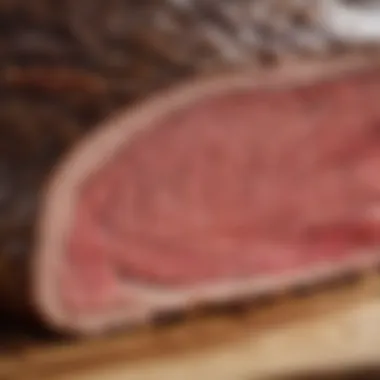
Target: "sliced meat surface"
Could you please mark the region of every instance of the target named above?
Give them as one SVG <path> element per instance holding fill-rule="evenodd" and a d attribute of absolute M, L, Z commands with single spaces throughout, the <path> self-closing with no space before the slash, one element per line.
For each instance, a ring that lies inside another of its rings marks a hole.
<path fill-rule="evenodd" d="M 336 273 L 380 261 L 377 247 L 380 242 L 380 186 L 376 173 L 380 168 L 380 113 L 376 104 L 380 93 L 380 74 L 376 69 L 334 76 L 290 86 L 258 86 L 231 79 L 215 90 L 207 90 L 213 82 L 206 81 L 197 90 L 182 103 L 162 111 L 149 113 L 155 103 L 146 106 L 147 114 L 142 122 L 133 114 L 118 120 L 119 138 L 107 143 L 107 127 L 76 152 L 77 157 L 68 160 L 75 175 L 67 174 L 70 214 L 61 225 L 63 232 L 54 232 L 60 239 L 60 259 L 54 279 L 61 306 L 68 315 L 88 318 L 98 314 L 120 311 L 127 314 L 131 322 L 154 315 L 158 310 L 170 310 L 194 302 L 226 301 L 240 294 L 252 294 L 277 284 L 277 290 L 288 283 L 311 281 L 315 273 Z M 178 98 L 188 91 L 178 88 Z M 167 97 L 175 97 L 176 90 Z"/>

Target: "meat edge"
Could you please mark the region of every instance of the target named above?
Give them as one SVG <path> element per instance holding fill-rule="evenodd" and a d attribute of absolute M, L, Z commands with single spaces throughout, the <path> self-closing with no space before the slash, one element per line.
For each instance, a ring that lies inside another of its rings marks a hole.
<path fill-rule="evenodd" d="M 125 310 L 88 317 L 71 316 L 67 314 L 59 301 L 56 273 L 59 271 L 60 259 L 64 253 L 62 249 L 65 236 L 69 227 L 76 201 L 76 186 L 90 173 L 98 169 L 113 156 L 114 152 L 137 132 L 152 126 L 152 120 L 160 120 L 174 110 L 178 110 L 204 98 L 235 90 L 240 91 L 262 88 L 297 87 L 376 67 L 378 60 L 361 57 L 344 57 L 324 62 L 290 62 L 279 68 L 262 70 L 255 68 L 248 68 L 236 73 L 222 74 L 207 78 L 202 78 L 175 86 L 168 90 L 158 93 L 99 124 L 95 131 L 78 144 L 58 165 L 41 194 L 42 200 L 38 218 L 35 245 L 32 255 L 31 282 L 31 295 L 34 308 L 41 319 L 49 326 L 61 332 L 77 335 L 95 335 L 114 328 L 148 322 L 159 309 L 169 310 L 183 308 L 190 305 L 182 305 L 185 294 L 169 296 L 159 305 L 154 302 L 139 314 Z M 236 297 L 250 297 L 288 287 L 316 282 L 321 278 L 334 277 L 344 272 L 364 268 L 370 268 L 380 262 L 380 255 L 373 255 L 366 260 L 355 258 L 342 264 L 317 268 L 311 272 L 294 274 L 278 277 L 240 281 L 202 289 L 201 296 L 196 288 L 187 294 L 195 303 L 216 302 L 226 302 Z"/>

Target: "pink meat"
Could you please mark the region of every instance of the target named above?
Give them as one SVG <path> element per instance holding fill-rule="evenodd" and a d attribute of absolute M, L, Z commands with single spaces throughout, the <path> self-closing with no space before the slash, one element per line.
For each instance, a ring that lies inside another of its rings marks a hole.
<path fill-rule="evenodd" d="M 43 278 L 38 280 L 36 286 L 40 307 L 54 325 L 83 332 L 102 331 L 117 324 L 138 323 L 157 314 L 203 302 L 225 302 L 236 297 L 277 290 L 281 287 L 323 279 L 350 269 L 358 270 L 380 260 L 376 247 L 380 244 L 380 177 L 376 175 L 380 169 L 380 70 L 349 70 L 343 65 L 310 65 L 304 68 L 289 70 L 260 80 L 252 78 L 250 73 L 228 76 L 178 88 L 147 102 L 103 126 L 68 157 L 49 188 L 42 217 L 37 270 Z"/>

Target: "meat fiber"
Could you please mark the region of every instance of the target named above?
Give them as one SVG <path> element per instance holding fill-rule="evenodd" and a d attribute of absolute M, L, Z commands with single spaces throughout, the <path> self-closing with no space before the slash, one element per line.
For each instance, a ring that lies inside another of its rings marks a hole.
<path fill-rule="evenodd" d="M 314 252 L 320 260 L 316 244 L 312 250 L 308 241 L 326 233 L 324 222 L 330 221 L 336 234 L 344 239 L 347 229 L 359 236 L 369 232 L 364 222 L 360 229 L 351 215 L 343 229 L 340 219 L 352 195 L 345 194 L 346 200 L 335 201 L 345 186 L 331 157 L 331 170 L 322 170 L 315 160 L 330 162 L 330 155 L 343 158 L 345 149 L 359 152 L 368 143 L 364 131 L 355 148 L 350 146 L 356 130 L 340 141 L 339 134 L 321 134 L 321 145 L 311 146 L 312 135 L 301 136 L 302 124 L 317 123 L 319 117 L 342 118 L 347 99 L 337 90 L 330 95 L 324 77 L 341 81 L 339 88 L 353 88 L 351 101 L 359 119 L 371 112 L 359 110 L 359 93 L 369 94 L 376 83 L 375 70 L 358 70 L 357 80 L 348 72 L 344 80 L 333 59 L 339 53 L 370 58 L 361 46 L 341 42 L 347 38 L 330 24 L 332 7 L 324 7 L 324 19 L 320 19 L 322 2 L 300 2 L 296 0 L 183 0 L 122 0 L 102 1 L 9 0 L 0 4 L 1 36 L 0 103 L 0 310 L 30 317 L 30 309 L 37 311 L 52 328 L 79 333 L 101 331 L 118 324 L 137 323 L 158 313 L 212 300 L 225 302 L 232 297 L 277 289 L 277 283 L 284 284 L 278 274 L 280 264 L 288 271 L 291 261 L 303 270 L 298 258 Z M 371 146 L 365 159 L 351 162 L 348 173 L 356 173 L 352 183 L 370 181 L 376 150 Z M 321 116 L 316 105 L 325 92 L 337 109 Z M 271 110 L 279 107 L 286 126 L 280 135 L 273 131 L 277 114 Z M 130 105 L 134 107 L 124 115 L 103 123 L 107 117 Z M 197 76 L 197 82 L 162 93 L 167 88 Z M 329 217 L 319 215 L 321 202 L 332 204 Z M 265 275 L 255 286 L 237 285 L 237 278 L 245 284 Z M 358 65 L 342 57 L 340 65 L 353 68 Z M 253 183 L 247 176 L 253 171 L 262 173 Z M 305 278 L 310 281 L 316 271 L 305 270 Z M 120 137 L 120 147 L 112 146 L 113 136 Z M 223 74 L 228 72 L 249 70 L 245 66 L 252 68 L 245 74 Z M 253 252 L 270 252 L 265 260 Z M 109 149 L 109 159 L 105 160 L 103 149 Z M 83 166 L 89 149 L 89 166 Z M 366 88 L 364 78 L 374 78 Z M 46 192 L 40 192 L 45 183 L 50 183 Z M 220 79 L 200 79 L 212 75 Z M 289 131 L 293 118 L 295 131 Z M 69 158 L 62 157 L 75 148 Z M 99 132 L 91 132 L 100 123 Z M 97 138 L 103 140 L 96 149 Z M 60 160 L 62 169 L 55 167 Z"/>
<path fill-rule="evenodd" d="M 34 298 L 40 311 L 51 324 L 59 328 L 85 332 L 101 331 L 117 325 L 138 324 L 160 314 L 182 309 L 198 304 L 217 303 L 315 281 L 319 282 L 352 270 L 358 271 L 379 262 L 379 206 L 380 184 L 376 174 L 380 164 L 380 116 L 376 100 L 380 92 L 380 73 L 378 68 L 361 68 L 356 60 L 323 64 L 305 64 L 263 73 L 259 78 L 251 71 L 202 80 L 164 92 L 100 126 L 96 132 L 88 136 L 60 165 L 47 189 L 41 210 L 33 271 Z"/>

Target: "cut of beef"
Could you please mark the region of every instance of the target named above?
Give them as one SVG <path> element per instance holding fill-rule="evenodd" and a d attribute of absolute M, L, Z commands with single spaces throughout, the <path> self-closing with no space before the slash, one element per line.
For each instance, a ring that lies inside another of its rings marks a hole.
<path fill-rule="evenodd" d="M 323 1 L 273 0 L 189 0 L 179 1 L 123 0 L 101 1 L 10 0 L 0 3 L 1 36 L 0 99 L 0 311 L 30 318 L 36 311 L 51 328 L 79 333 L 104 331 L 119 324 L 136 324 L 159 313 L 183 309 L 192 304 L 220 302 L 315 280 L 322 281 L 328 276 L 350 268 L 357 270 L 377 260 L 373 247 L 376 243 L 377 149 L 376 137 L 377 117 L 378 48 L 365 49 L 369 31 L 346 31 L 347 18 L 364 16 L 360 10 Z M 105 119 L 127 107 L 135 107 L 109 121 Z M 196 83 L 182 83 L 198 77 Z"/>
<path fill-rule="evenodd" d="M 251 71 L 200 80 L 163 92 L 105 123 L 76 147 L 55 171 L 41 207 L 39 231 L 34 258 L 33 284 L 35 301 L 41 313 L 54 326 L 79 332 L 102 331 L 120 324 L 137 324 L 159 313 L 182 309 L 195 304 L 227 302 L 232 299 L 325 279 L 345 272 L 372 266 L 380 260 L 377 246 L 380 242 L 379 217 L 380 186 L 376 174 L 380 166 L 380 113 L 377 102 L 380 91 L 380 73 L 378 69 L 367 67 L 358 59 L 296 65 L 290 65 L 279 70 L 263 72 L 259 78 Z"/>

